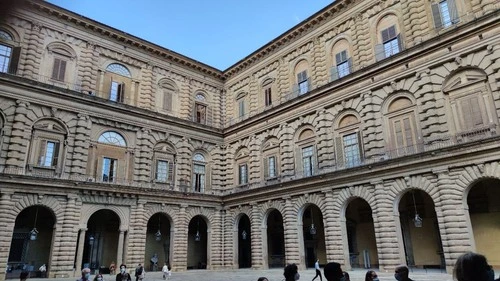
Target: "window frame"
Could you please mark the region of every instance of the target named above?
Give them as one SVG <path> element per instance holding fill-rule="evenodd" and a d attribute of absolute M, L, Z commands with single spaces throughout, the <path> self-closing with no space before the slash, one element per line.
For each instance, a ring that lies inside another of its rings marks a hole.
<path fill-rule="evenodd" d="M 363 164 L 364 151 L 362 133 L 362 123 L 360 117 L 352 112 L 347 112 L 338 117 L 338 121 L 335 123 L 337 124 L 335 132 L 336 132 L 334 140 L 335 150 L 335 159 L 336 161 L 335 166 L 339 168 L 351 168 L 359 166 Z M 359 158 L 356 162 L 357 165 L 348 165 L 346 159 L 345 147 L 344 136 L 352 135 L 356 133 L 358 141 Z M 358 120 L 354 123 L 350 123 L 345 125 L 340 124 L 342 120 L 346 117 L 352 115 Z"/>
<path fill-rule="evenodd" d="M 247 162 L 242 163 L 238 164 L 238 184 L 239 186 L 246 185 L 249 183 L 248 176 L 248 166 Z"/>
<path fill-rule="evenodd" d="M 192 188 L 193 192 L 195 192 L 204 193 L 207 187 L 208 173 L 208 167 L 206 158 L 204 154 L 200 152 L 197 152 L 193 154 L 192 163 Z M 203 171 L 203 173 L 198 173 L 196 167 L 201 167 Z M 202 160 L 198 160 L 196 156 L 199 155 L 204 159 Z"/>
<path fill-rule="evenodd" d="M 296 74 L 297 79 L 298 93 L 299 96 L 308 93 L 310 89 L 309 88 L 309 79 L 307 71 L 307 69 Z"/>
<path fill-rule="evenodd" d="M 317 136 L 316 135 L 315 128 L 307 126 L 299 130 L 296 136 L 296 165 L 301 168 L 297 169 L 300 172 L 299 177 L 308 177 L 316 175 L 319 171 L 317 150 L 316 143 Z M 306 174 L 304 167 L 303 149 L 307 148 L 312 147 L 311 165 L 312 169 L 311 169 L 310 173 Z M 301 135 L 308 130 L 312 130 L 313 135 L 300 140 Z"/>
<path fill-rule="evenodd" d="M 100 178 L 102 182 L 113 183 L 115 183 L 117 179 L 118 173 L 119 159 L 116 159 L 111 157 L 105 156 L 101 156 L 102 161 L 101 170 L 101 174 Z M 111 176 L 110 177 L 109 174 L 107 179 L 103 178 L 105 177 L 105 171 L 106 165 L 105 167 L 106 160 L 109 160 L 109 166 L 108 173 L 112 172 Z"/>
<path fill-rule="evenodd" d="M 0 56 L 5 58 L 4 60 L 3 69 L 0 69 L 0 73 L 6 73 L 16 75 L 18 67 L 21 53 L 21 48 L 19 44 L 15 40 L 15 36 L 9 31 L 4 29 L 0 29 L 0 31 L 6 34 L 9 37 L 7 38 L 0 37 L 0 47 L 9 48 L 10 52 L 8 56 Z"/>
<path fill-rule="evenodd" d="M 437 30 L 445 29 L 454 25 L 460 22 L 460 18 L 458 12 L 457 4 L 455 0 L 438 0 L 431 3 L 431 12 L 433 20 L 434 26 Z M 446 11 L 444 11 L 442 3 L 446 3 Z"/>
<path fill-rule="evenodd" d="M 417 120 L 417 108 L 414 100 L 411 98 L 403 94 L 397 94 L 387 101 L 387 107 L 385 111 L 386 125 L 388 137 L 388 143 L 390 157 L 400 157 L 420 151 L 421 135 Z M 397 100 L 401 98 L 411 101 L 411 105 L 393 110 L 394 111 L 389 111 L 389 107 Z M 413 143 L 408 145 L 408 137 L 407 132 L 405 129 L 404 120 L 409 119 L 410 130 L 409 131 L 411 135 Z M 400 122 L 402 130 L 401 133 L 404 146 L 401 146 L 398 141 L 396 122 Z"/>

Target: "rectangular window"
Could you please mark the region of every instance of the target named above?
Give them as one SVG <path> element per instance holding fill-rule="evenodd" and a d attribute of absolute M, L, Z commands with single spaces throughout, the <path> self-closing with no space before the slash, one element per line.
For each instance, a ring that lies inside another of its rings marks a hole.
<path fill-rule="evenodd" d="M 383 50 L 383 54 L 384 58 L 386 58 L 396 54 L 400 52 L 401 51 L 400 38 L 398 34 L 396 32 L 396 26 L 394 25 L 386 29 L 382 30 L 381 34 L 382 36 Z"/>
<path fill-rule="evenodd" d="M 156 181 L 161 182 L 167 182 L 167 181 L 169 177 L 168 170 L 169 166 L 169 162 L 164 160 L 159 160 L 157 161 L 156 170 Z"/>
<path fill-rule="evenodd" d="M 0 44 L 0 72 L 8 72 L 9 68 L 10 58 L 11 60 L 12 49 L 11 47 L 3 45 Z"/>
<path fill-rule="evenodd" d="M 307 93 L 309 90 L 309 83 L 306 70 L 303 71 L 297 74 L 297 79 L 298 83 L 299 93 L 297 94 L 301 95 Z"/>
<path fill-rule="evenodd" d="M 482 127 L 485 123 L 483 119 L 482 113 L 479 102 L 479 96 L 472 96 L 462 99 L 459 101 L 464 123 L 465 130 L 471 130 Z"/>
<path fill-rule="evenodd" d="M 172 98 L 173 94 L 171 91 L 167 90 L 163 90 L 164 99 L 163 100 L 163 109 L 168 111 L 172 111 Z"/>
<path fill-rule="evenodd" d="M 409 116 L 404 116 L 399 118 L 392 121 L 394 135 L 394 139 L 397 151 L 397 155 L 400 156 L 414 153 L 416 152 L 415 141 L 415 137 L 414 132 L 415 132 L 412 120 Z"/>
<path fill-rule="evenodd" d="M 345 50 L 341 52 L 336 54 L 336 63 L 337 78 L 341 78 L 351 73 L 350 66 L 351 68 L 349 57 L 348 59 L 347 51 Z"/>
<path fill-rule="evenodd" d="M 443 0 L 432 4 L 432 13 L 434 20 L 434 24 L 437 29 L 446 28 L 458 22 L 459 21 L 457 8 L 456 7 L 455 0 Z"/>
<path fill-rule="evenodd" d="M 276 171 L 276 158 L 275 156 L 271 156 L 267 158 L 267 177 L 270 178 L 274 178 L 277 176 Z"/>
<path fill-rule="evenodd" d="M 194 164 L 193 169 L 193 187 L 194 191 L 198 192 L 202 192 L 204 191 L 205 177 L 205 165 L 199 164 Z"/>
<path fill-rule="evenodd" d="M 123 102 L 124 100 L 124 83 L 121 83 L 114 81 L 111 82 L 110 96 L 109 100 L 116 102 Z"/>
<path fill-rule="evenodd" d="M 195 121 L 198 123 L 205 124 L 206 122 L 206 106 L 201 104 L 198 104 L 198 102 L 195 106 Z"/>
<path fill-rule="evenodd" d="M 312 176 L 314 171 L 313 166 L 314 165 L 313 156 L 314 147 L 313 146 L 309 146 L 302 149 L 302 159 L 304 176 L 309 177 L 307 176 Z"/>
<path fill-rule="evenodd" d="M 59 143 L 54 141 L 47 141 L 43 140 L 42 143 L 41 155 L 40 160 L 38 164 L 42 167 L 53 167 L 57 166 L 57 163 L 59 151 Z"/>
<path fill-rule="evenodd" d="M 238 176 L 239 182 L 238 180 L 239 185 L 243 185 L 248 183 L 248 177 L 247 168 L 247 164 L 243 164 L 239 165 L 239 178 Z"/>
<path fill-rule="evenodd" d="M 118 161 L 119 160 L 105 157 L 103 158 L 102 171 L 102 181 L 105 182 L 114 182 L 116 179 L 117 171 Z"/>
<path fill-rule="evenodd" d="M 269 87 L 264 90 L 265 100 L 265 104 L 266 108 L 267 106 L 271 106 L 272 104 L 272 92 L 271 87 Z"/>
<path fill-rule="evenodd" d="M 54 61 L 52 75 L 52 79 L 60 81 L 64 81 L 65 79 L 66 61 L 59 58 L 55 58 Z"/>
<path fill-rule="evenodd" d="M 242 99 L 238 100 L 239 112 L 239 116 L 240 118 L 245 116 L 245 100 L 244 98 L 240 98 Z"/>
<path fill-rule="evenodd" d="M 359 142 L 358 135 L 357 133 L 354 133 L 343 136 L 344 155 L 346 167 L 354 167 L 360 165 L 360 146 Z"/>

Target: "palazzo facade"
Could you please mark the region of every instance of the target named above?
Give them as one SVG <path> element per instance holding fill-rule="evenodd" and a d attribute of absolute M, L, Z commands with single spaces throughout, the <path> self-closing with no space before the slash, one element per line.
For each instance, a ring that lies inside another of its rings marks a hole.
<path fill-rule="evenodd" d="M 450 272 L 458 255 L 471 250 L 484 254 L 495 268 L 500 268 L 500 124 L 500 4 L 495 0 L 337 0 L 227 69 L 223 71 L 43 1 L 29 0 L 1 4 L 0 26 L 0 280 L 18 277 L 21 270 L 35 271 L 46 263 L 49 277 L 77 276 L 83 266 L 105 272 L 111 263 L 145 264 L 147 271 L 160 269 L 166 262 L 175 271 L 202 269 L 270 268 L 296 262 L 301 268 L 312 267 L 318 257 L 322 264 L 334 260 L 348 269 L 358 267 L 392 270 L 398 263 L 419 268 L 442 268 Z"/>

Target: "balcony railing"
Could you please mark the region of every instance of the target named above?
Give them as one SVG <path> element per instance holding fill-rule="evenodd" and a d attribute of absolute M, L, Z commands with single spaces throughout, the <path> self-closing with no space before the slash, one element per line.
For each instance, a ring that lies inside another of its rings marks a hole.
<path fill-rule="evenodd" d="M 445 135 L 438 137 L 426 139 L 424 142 L 409 146 L 390 150 L 381 150 L 368 157 L 358 157 L 355 159 L 345 159 L 334 166 L 326 167 L 314 170 L 312 174 L 296 171 L 292 174 L 286 175 L 279 175 L 276 177 L 260 181 L 256 181 L 240 186 L 233 187 L 230 192 L 240 192 L 256 188 L 269 186 L 300 179 L 322 175 L 342 170 L 352 169 L 381 162 L 397 159 L 402 159 L 405 157 L 430 152 L 434 152 L 442 149 L 497 137 L 495 127 L 491 126 L 486 126 L 471 130 L 462 132 L 456 135 Z M 209 186 L 205 186 L 202 192 L 197 191 L 187 182 L 181 180 L 177 185 L 173 182 L 159 182 L 150 179 L 136 180 L 115 177 L 112 181 L 106 181 L 100 176 L 91 175 L 71 174 L 64 172 L 60 167 L 50 168 L 37 167 L 29 165 L 25 167 L 17 167 L 0 165 L 0 174 L 13 175 L 20 175 L 38 178 L 68 180 L 76 182 L 89 183 L 96 183 L 127 186 L 140 189 L 155 190 L 167 190 L 188 193 L 207 193 L 206 190 L 209 190 L 211 194 L 221 194 L 224 192 L 212 190 Z"/>

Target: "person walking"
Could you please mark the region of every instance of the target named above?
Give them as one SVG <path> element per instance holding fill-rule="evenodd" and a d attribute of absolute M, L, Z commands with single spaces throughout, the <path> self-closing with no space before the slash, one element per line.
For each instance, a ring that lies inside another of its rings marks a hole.
<path fill-rule="evenodd" d="M 90 275 L 91 270 L 88 268 L 83 268 L 81 272 L 81 278 L 76 281 L 88 281 L 92 280 L 90 279 L 91 273 Z"/>
<path fill-rule="evenodd" d="M 298 269 L 297 265 L 293 263 L 294 264 L 288 264 L 284 269 L 284 273 L 285 281 L 296 281 L 300 279 L 300 274 L 298 273 Z"/>
<path fill-rule="evenodd" d="M 127 268 L 125 264 L 121 264 L 120 267 L 120 273 L 116 275 L 116 281 L 131 281 L 131 277 L 129 273 L 127 272 Z"/>
<path fill-rule="evenodd" d="M 413 281 L 413 280 L 409 278 L 409 271 L 408 267 L 404 265 L 401 265 L 395 268 L 395 274 L 394 276 L 396 280 L 401 281 Z"/>
<path fill-rule="evenodd" d="M 318 276 L 320 277 L 320 281 L 322 281 L 322 277 L 320 269 L 319 260 L 318 258 L 316 262 L 315 261 L 315 266 L 316 276 L 311 280 L 314 281 Z"/>
<path fill-rule="evenodd" d="M 135 270 L 135 275 L 136 281 L 139 281 L 140 277 L 143 273 L 144 269 L 142 265 L 139 263 Z"/>
<path fill-rule="evenodd" d="M 455 264 L 453 272 L 454 278 L 458 281 L 493 281 L 495 278 L 494 271 L 490 265 L 489 265 L 485 256 L 471 252 L 469 252 L 459 256 Z"/>
<path fill-rule="evenodd" d="M 372 270 L 371 270 L 367 271 L 367 272 L 365 276 L 365 281 L 379 281 L 378 276 L 376 272 Z"/>
<path fill-rule="evenodd" d="M 329 262 L 331 263 L 326 264 L 324 268 L 324 275 L 326 280 L 329 281 L 342 281 L 344 278 L 343 272 L 339 263 L 333 262 Z"/>

